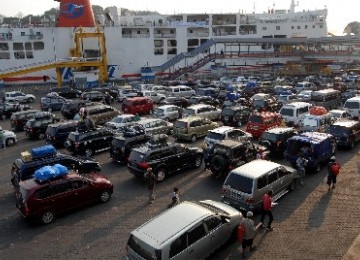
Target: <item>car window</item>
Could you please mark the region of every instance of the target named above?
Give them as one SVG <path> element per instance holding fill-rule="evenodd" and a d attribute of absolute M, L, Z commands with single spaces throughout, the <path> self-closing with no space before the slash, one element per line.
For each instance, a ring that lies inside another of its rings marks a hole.
<path fill-rule="evenodd" d="M 260 189 L 265 188 L 263 187 L 267 186 L 267 176 L 266 175 L 259 177 L 257 180 L 257 188 Z"/>
<path fill-rule="evenodd" d="M 205 229 L 202 223 L 200 225 L 196 227 L 188 233 L 188 246 L 192 245 L 193 244 L 204 237 L 205 237 L 206 233 Z"/>
<path fill-rule="evenodd" d="M 220 219 L 216 217 L 211 217 L 205 220 L 205 225 L 207 226 L 208 232 L 209 232 L 221 225 L 222 223 L 221 219 Z"/>
<path fill-rule="evenodd" d="M 187 243 L 186 234 L 183 234 L 183 235 L 176 239 L 170 246 L 170 253 L 169 257 L 171 258 L 175 256 L 187 248 Z"/>
<path fill-rule="evenodd" d="M 276 171 L 271 173 L 268 175 L 268 184 L 270 184 L 274 182 L 278 179 L 277 173 Z"/>

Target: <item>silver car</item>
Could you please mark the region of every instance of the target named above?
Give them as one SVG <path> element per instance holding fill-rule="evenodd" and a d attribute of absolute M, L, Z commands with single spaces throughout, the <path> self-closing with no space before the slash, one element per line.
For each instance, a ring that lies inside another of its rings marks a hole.
<path fill-rule="evenodd" d="M 172 134 L 173 130 L 173 124 L 166 121 L 162 119 L 148 118 L 144 119 L 140 119 L 142 120 L 135 122 L 138 124 L 142 126 L 147 134 L 155 135 L 156 134 Z"/>
<path fill-rule="evenodd" d="M 163 119 L 167 121 L 170 121 L 178 119 L 180 116 L 180 112 L 179 112 L 181 108 L 175 105 L 164 105 L 157 107 L 154 111 L 154 117 L 157 118 Z"/>

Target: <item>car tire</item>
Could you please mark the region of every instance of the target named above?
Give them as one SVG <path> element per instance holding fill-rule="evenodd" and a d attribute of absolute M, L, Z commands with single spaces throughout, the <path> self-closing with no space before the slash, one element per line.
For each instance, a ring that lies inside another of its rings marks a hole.
<path fill-rule="evenodd" d="M 41 214 L 40 221 L 43 224 L 48 224 L 52 223 L 55 219 L 55 214 L 54 212 L 49 210 L 50 211 L 46 211 Z"/>
<path fill-rule="evenodd" d="M 92 149 L 91 148 L 87 148 L 85 151 L 85 155 L 89 157 L 91 157 L 94 153 Z"/>
<path fill-rule="evenodd" d="M 14 144 L 15 144 L 15 139 L 14 138 L 10 138 L 6 140 L 6 146 L 10 146 Z"/>
<path fill-rule="evenodd" d="M 34 98 L 29 98 L 28 101 L 30 103 L 34 103 Z"/>
<path fill-rule="evenodd" d="M 193 165 L 194 168 L 198 168 L 201 167 L 201 166 L 203 162 L 203 156 L 199 155 L 196 155 L 194 160 Z"/>
<path fill-rule="evenodd" d="M 220 155 L 215 155 L 211 160 L 211 167 L 210 167 L 212 172 L 217 174 L 221 173 L 220 174 L 225 170 L 226 162 L 226 158 Z"/>
<path fill-rule="evenodd" d="M 161 182 L 165 180 L 167 175 L 167 170 L 164 168 L 163 167 L 159 168 L 156 172 L 157 182 Z"/>
<path fill-rule="evenodd" d="M 294 191 L 296 189 L 297 183 L 299 180 L 300 179 L 294 179 L 291 183 L 288 188 L 289 191 Z"/>
<path fill-rule="evenodd" d="M 100 195 L 100 201 L 104 203 L 109 201 L 111 197 L 111 192 L 107 190 L 105 190 L 101 192 Z"/>
<path fill-rule="evenodd" d="M 355 141 L 352 141 L 349 146 L 350 149 L 354 149 L 355 145 Z"/>
<path fill-rule="evenodd" d="M 315 165 L 314 170 L 315 173 L 319 173 L 321 170 L 321 164 L 319 163 Z"/>
<path fill-rule="evenodd" d="M 192 135 L 190 140 L 191 140 L 192 143 L 196 142 L 197 138 L 196 139 L 196 135 Z"/>
<path fill-rule="evenodd" d="M 40 133 L 39 135 L 39 139 L 42 140 L 45 138 L 45 134 L 44 133 Z"/>

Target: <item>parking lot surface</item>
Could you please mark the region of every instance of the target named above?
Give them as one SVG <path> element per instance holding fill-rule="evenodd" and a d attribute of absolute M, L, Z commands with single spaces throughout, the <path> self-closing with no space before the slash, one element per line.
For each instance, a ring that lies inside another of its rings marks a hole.
<path fill-rule="evenodd" d="M 147 199 L 148 192 L 145 183 L 128 172 L 126 166 L 114 162 L 110 159 L 108 151 L 93 156 L 102 164 L 102 173 L 108 177 L 114 185 L 114 193 L 110 202 L 83 208 L 59 217 L 54 223 L 45 226 L 35 225 L 22 219 L 16 209 L 13 191 L 10 185 L 10 173 L 12 162 L 20 156 L 20 152 L 45 144 L 42 140 L 35 141 L 29 140 L 23 132 L 16 132 L 19 140 L 16 145 L 0 151 L 0 207 L 1 211 L 0 222 L 0 259 L 122 259 L 126 254 L 126 243 L 130 232 L 137 227 L 166 209 L 171 200 L 172 187 L 178 187 L 180 191 L 180 200 L 200 200 L 207 199 L 220 200 L 222 180 L 213 178 L 211 172 L 202 167 L 197 170 L 184 172 L 170 177 L 163 182 L 156 185 L 156 199 L 154 204 L 149 205 Z M 281 198 L 273 209 L 274 219 L 274 231 L 270 232 L 260 231 L 255 240 L 256 250 L 251 253 L 249 259 L 359 259 L 359 244 L 353 244 L 360 233 L 360 171 L 360 144 L 352 150 L 338 150 L 336 157 L 343 167 L 338 179 L 338 184 L 334 190 L 328 191 L 324 180 L 326 175 L 325 168 L 319 174 L 308 174 L 305 178 L 305 185 Z M 212 259 L 240 259 L 239 244 L 236 242 L 223 247 L 210 258 Z M 0 123 L 3 129 L 9 129 L 9 120 L 2 120 Z M 203 142 L 199 139 L 195 145 L 199 145 Z M 255 222 L 259 221 L 258 213 L 255 217 Z M 39 106 L 38 102 L 32 106 Z"/>

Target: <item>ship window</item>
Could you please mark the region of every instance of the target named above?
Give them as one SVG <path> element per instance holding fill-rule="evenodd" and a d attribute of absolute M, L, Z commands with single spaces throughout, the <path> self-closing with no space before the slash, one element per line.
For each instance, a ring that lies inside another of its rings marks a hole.
<path fill-rule="evenodd" d="M 280 30 L 280 26 L 276 26 L 276 30 Z"/>
<path fill-rule="evenodd" d="M 315 28 L 315 25 L 313 25 L 312 28 Z"/>
<path fill-rule="evenodd" d="M 0 43 L 0 50 L 5 50 L 3 51 L 8 50 L 9 50 L 9 48 L 8 43 Z"/>
<path fill-rule="evenodd" d="M 13 49 L 16 50 L 24 50 L 24 46 L 23 43 L 18 43 L 14 42 L 13 45 Z"/>
<path fill-rule="evenodd" d="M 3 59 L 10 59 L 10 54 L 7 52 L 0 52 L 0 60 Z"/>
<path fill-rule="evenodd" d="M 262 30 L 267 30 L 267 27 L 262 27 Z"/>
<path fill-rule="evenodd" d="M 305 29 L 308 29 L 308 25 L 305 25 Z"/>
<path fill-rule="evenodd" d="M 177 45 L 177 41 L 175 40 L 168 40 L 167 43 L 168 46 L 172 47 L 176 47 Z"/>
<path fill-rule="evenodd" d="M 168 50 L 168 54 L 171 54 L 176 55 L 177 53 L 177 49 L 175 48 L 169 48 Z"/>
<path fill-rule="evenodd" d="M 193 33 L 193 30 L 189 30 L 189 33 Z"/>
<path fill-rule="evenodd" d="M 321 24 L 318 26 L 321 28 L 323 28 L 323 25 Z"/>
<path fill-rule="evenodd" d="M 33 42 L 33 49 L 36 50 L 44 50 L 44 42 Z"/>
<path fill-rule="evenodd" d="M 21 32 L 21 36 L 25 36 L 25 32 Z"/>
<path fill-rule="evenodd" d="M 33 53 L 32 51 L 27 51 L 26 54 L 26 58 L 29 59 L 33 59 L 34 58 Z"/>
<path fill-rule="evenodd" d="M 201 44 L 205 43 L 208 39 L 200 39 L 200 44 Z"/>
<path fill-rule="evenodd" d="M 173 34 L 174 32 L 174 30 L 170 30 L 170 33 Z"/>
<path fill-rule="evenodd" d="M 32 50 L 32 43 L 30 42 L 25 42 L 25 50 Z"/>
<path fill-rule="evenodd" d="M 292 26 L 291 25 L 291 29 L 294 29 L 296 27 Z"/>
<path fill-rule="evenodd" d="M 15 59 L 25 59 L 25 53 L 22 51 L 18 51 L 20 52 L 14 52 Z"/>
<path fill-rule="evenodd" d="M 163 49 L 162 48 L 160 49 L 155 49 L 154 54 L 157 55 L 163 55 L 164 53 Z"/>
<path fill-rule="evenodd" d="M 297 29 L 301 29 L 301 27 L 299 26 L 297 26 Z"/>
<path fill-rule="evenodd" d="M 164 43 L 163 44 L 163 40 L 154 40 L 154 47 L 163 47 Z"/>
<path fill-rule="evenodd" d="M 198 39 L 188 39 L 188 46 L 198 46 L 199 44 L 199 43 Z"/>

